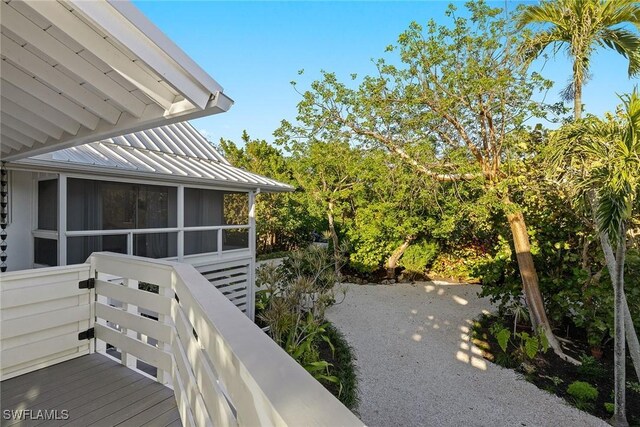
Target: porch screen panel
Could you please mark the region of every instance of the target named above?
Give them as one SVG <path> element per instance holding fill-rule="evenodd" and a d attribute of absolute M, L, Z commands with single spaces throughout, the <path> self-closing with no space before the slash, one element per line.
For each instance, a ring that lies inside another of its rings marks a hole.
<path fill-rule="evenodd" d="M 67 264 L 71 264 L 84 263 L 89 256 L 94 252 L 104 251 L 127 254 L 127 235 L 103 235 L 101 236 L 76 236 L 67 238 Z"/>
<path fill-rule="evenodd" d="M 151 258 L 164 258 L 177 256 L 177 233 L 151 233 L 147 234 L 138 234 L 134 236 L 134 242 L 133 255 Z"/>
<path fill-rule="evenodd" d="M 42 180 L 38 181 L 38 230 L 49 230 L 56 231 L 58 228 L 58 179 L 51 179 L 49 180 Z"/>
<path fill-rule="evenodd" d="M 207 226 L 216 226 L 223 225 L 223 199 L 224 193 L 220 191 L 190 188 L 185 188 L 184 195 L 184 223 L 186 227 Z M 204 231 L 186 231 L 184 235 L 184 255 L 190 255 L 195 254 L 208 253 L 217 251 L 217 231 L 213 230 L 208 230 Z"/>
<path fill-rule="evenodd" d="M 177 233 L 134 233 L 130 236 L 123 230 L 138 230 L 177 227 L 177 189 L 173 187 L 69 178 L 67 197 L 67 230 L 72 231 L 99 231 L 120 230 L 122 232 L 97 236 L 78 236 L 68 237 L 68 263 L 83 262 L 94 251 L 108 251 L 127 254 L 128 240 L 132 238 L 133 254 L 154 258 L 177 256 Z"/>

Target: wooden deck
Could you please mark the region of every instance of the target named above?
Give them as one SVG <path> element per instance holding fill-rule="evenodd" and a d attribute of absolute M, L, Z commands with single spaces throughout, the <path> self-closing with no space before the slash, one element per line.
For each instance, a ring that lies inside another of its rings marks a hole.
<path fill-rule="evenodd" d="M 2 415 L 1 426 L 90 426 L 182 426 L 172 390 L 100 354 L 92 354 L 84 356 L 1 382 L 0 386 Z M 12 418 L 8 410 L 28 410 L 17 415 L 22 415 L 22 420 Z"/>

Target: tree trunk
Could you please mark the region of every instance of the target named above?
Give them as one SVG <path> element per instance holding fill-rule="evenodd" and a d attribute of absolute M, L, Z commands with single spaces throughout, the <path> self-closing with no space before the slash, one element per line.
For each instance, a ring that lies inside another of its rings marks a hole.
<path fill-rule="evenodd" d="M 577 79 L 576 74 L 576 67 L 578 66 L 576 62 L 574 62 L 574 80 L 573 84 L 574 88 L 574 121 L 581 119 L 582 115 L 582 82 Z"/>
<path fill-rule="evenodd" d="M 622 307 L 624 319 L 625 333 L 629 351 L 632 359 L 638 381 L 640 381 L 640 344 L 626 299 L 624 292 L 622 296 L 623 303 Z M 609 274 L 615 292 L 617 261 L 612 248 L 608 234 L 607 232 L 602 233 L 596 230 L 598 234 Z M 595 194 L 591 191 L 588 195 L 594 218 L 597 222 L 595 215 L 596 209 Z"/>
<path fill-rule="evenodd" d="M 392 254 L 388 259 L 386 264 L 387 272 L 387 278 L 395 278 L 395 269 L 396 271 L 398 261 L 412 241 L 414 240 L 414 236 L 407 236 L 402 244 L 397 248 L 395 250 Z"/>
<path fill-rule="evenodd" d="M 329 226 L 329 230 L 331 235 L 333 246 L 334 258 L 335 268 L 335 272 L 338 273 L 340 269 L 340 258 L 339 241 L 337 233 L 335 228 L 334 219 L 333 213 L 334 205 L 331 200 L 328 204 L 328 208 L 327 215 Z"/>
<path fill-rule="evenodd" d="M 625 363 L 626 354 L 625 347 L 625 325 L 623 312 L 624 294 L 624 268 L 626 247 L 625 228 L 624 223 L 620 228 L 620 236 L 618 240 L 616 254 L 616 260 L 614 298 L 615 303 L 614 308 L 614 327 L 615 331 L 614 354 L 614 385 L 615 405 L 614 414 L 611 420 L 611 424 L 615 426 L 629 426 L 626 418 L 625 397 L 626 392 Z"/>
<path fill-rule="evenodd" d="M 530 248 L 530 243 L 523 214 L 519 211 L 515 213 L 508 213 L 507 217 L 512 233 L 517 260 L 526 300 L 530 313 L 532 324 L 535 330 L 543 329 L 550 346 L 559 357 L 572 363 L 578 363 L 576 360 L 564 354 L 559 342 L 553 333 L 547 317 L 542 296 L 539 289 L 538 278 Z"/>

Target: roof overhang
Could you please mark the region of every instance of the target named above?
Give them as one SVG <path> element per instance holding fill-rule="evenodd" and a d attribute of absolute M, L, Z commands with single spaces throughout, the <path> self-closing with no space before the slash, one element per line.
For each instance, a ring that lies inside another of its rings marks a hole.
<path fill-rule="evenodd" d="M 5 0 L 0 2 L 1 24 L 0 150 L 3 160 L 14 160 L 163 125 L 228 111 L 234 102 L 223 93 L 223 88 L 156 27 L 131 2 L 120 0 L 87 1 L 83 0 L 37 1 Z"/>

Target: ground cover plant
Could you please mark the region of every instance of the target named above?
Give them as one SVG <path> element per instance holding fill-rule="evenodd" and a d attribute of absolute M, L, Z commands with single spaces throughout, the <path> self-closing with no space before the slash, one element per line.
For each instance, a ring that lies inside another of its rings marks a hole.
<path fill-rule="evenodd" d="M 520 340 L 510 339 L 505 349 L 499 335 L 502 330 L 513 330 L 515 323 L 518 331 L 529 334 L 530 328 L 526 321 L 517 320 L 512 316 L 495 316 L 483 316 L 476 321 L 472 330 L 472 342 L 481 348 L 486 359 L 505 367 L 513 369 L 522 374 L 524 378 L 540 388 L 563 398 L 573 405 L 607 421 L 613 414 L 614 367 L 613 360 L 613 347 L 611 341 L 604 345 L 603 354 L 596 358 L 591 355 L 591 350 L 586 340 L 574 340 L 567 346 L 568 352 L 580 360 L 581 364 L 577 365 L 561 360 L 553 352 L 545 351 L 541 345 L 534 354 L 533 350 L 528 354 L 522 351 L 522 344 Z M 626 401 L 627 405 L 627 418 L 631 425 L 640 425 L 640 386 L 635 378 L 631 376 L 627 379 Z M 627 364 L 629 371 L 633 371 L 632 361 L 627 357 Z M 574 331 L 575 336 L 580 331 Z"/>
<path fill-rule="evenodd" d="M 352 352 L 341 334 L 325 318 L 326 309 L 344 297 L 337 288 L 340 281 L 340 274 L 335 269 L 336 262 L 332 254 L 325 248 L 311 245 L 307 248 L 291 252 L 279 266 L 267 264 L 258 269 L 256 284 L 256 316 L 258 324 L 264 328 L 274 341 L 282 347 L 286 352 L 348 407 L 353 409 L 357 404 L 357 384 Z"/>

